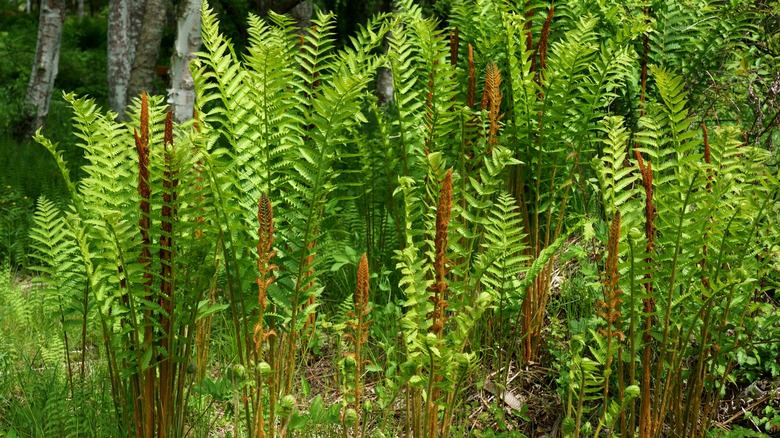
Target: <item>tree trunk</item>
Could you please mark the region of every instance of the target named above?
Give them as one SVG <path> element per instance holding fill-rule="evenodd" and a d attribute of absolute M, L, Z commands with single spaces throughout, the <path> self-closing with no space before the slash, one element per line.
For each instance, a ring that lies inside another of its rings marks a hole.
<path fill-rule="evenodd" d="M 302 1 L 289 10 L 289 14 L 295 19 L 298 26 L 301 30 L 309 28 L 311 26 L 311 22 L 313 11 L 312 4 L 308 1 Z"/>
<path fill-rule="evenodd" d="M 140 33 L 130 76 L 127 93 L 128 100 L 139 95 L 144 91 L 151 93 L 155 75 L 155 68 L 159 53 L 169 0 L 147 0 L 144 14 L 144 18 Z"/>
<path fill-rule="evenodd" d="M 190 63 L 195 57 L 195 53 L 201 47 L 201 14 L 200 10 L 201 0 L 185 0 L 179 6 L 179 12 L 177 20 L 177 35 L 170 67 L 171 85 L 168 101 L 173 108 L 174 116 L 177 122 L 181 123 L 192 118 L 195 98 L 194 84 L 190 68 Z"/>
<path fill-rule="evenodd" d="M 29 136 L 42 126 L 47 114 L 55 79 L 57 75 L 63 24 L 65 16 L 66 0 L 46 0 L 41 2 L 36 54 L 27 90 L 20 132 L 25 136 Z"/>
<path fill-rule="evenodd" d="M 377 69 L 376 76 L 376 94 L 378 98 L 378 106 L 385 106 L 394 100 L 394 89 L 392 71 L 389 67 L 383 66 Z M 386 54 L 389 50 L 390 39 L 392 39 L 392 33 L 388 31 L 383 38 L 382 51 Z"/>
<path fill-rule="evenodd" d="M 385 106 L 394 100 L 394 89 L 392 73 L 390 68 L 384 66 L 378 68 L 376 75 L 376 94 L 378 98 L 378 105 Z M 398 4 L 389 0 L 380 0 L 377 5 L 378 12 L 397 12 Z M 388 31 L 383 38 L 382 50 L 385 54 L 389 51 L 390 41 L 393 37 L 391 32 Z"/>
<path fill-rule="evenodd" d="M 112 111 L 116 112 L 122 120 L 126 119 L 125 110 L 127 103 L 127 92 L 131 70 L 135 56 L 137 42 L 143 18 L 144 0 L 109 0 L 108 32 L 108 75 L 109 105 Z"/>
<path fill-rule="evenodd" d="M 289 12 L 301 2 L 309 2 L 306 0 L 256 0 L 255 3 L 258 15 L 262 17 L 266 17 L 269 11 L 273 10 L 275 12 L 279 14 L 285 14 Z"/>
<path fill-rule="evenodd" d="M 79 20 L 83 20 L 85 13 L 84 4 L 84 0 L 77 0 L 77 15 L 79 19 Z"/>

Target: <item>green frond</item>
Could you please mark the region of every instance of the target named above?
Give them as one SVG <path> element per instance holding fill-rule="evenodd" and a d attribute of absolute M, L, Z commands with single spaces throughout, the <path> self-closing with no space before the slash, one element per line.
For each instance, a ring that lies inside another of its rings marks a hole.
<path fill-rule="evenodd" d="M 507 309 L 513 309 L 516 303 L 521 303 L 525 293 L 525 289 L 521 288 L 521 274 L 527 266 L 529 258 L 524 254 L 526 247 L 520 215 L 516 205 L 516 200 L 506 192 L 501 192 L 492 207 L 492 214 L 486 218 L 484 233 L 483 251 L 476 262 L 474 276 L 491 296 L 493 302 L 504 301 Z"/>
<path fill-rule="evenodd" d="M 619 211 L 624 218 L 630 217 L 633 212 L 641 211 L 641 207 L 632 201 L 638 198 L 641 185 L 640 177 L 633 166 L 626 166 L 625 164 L 629 158 L 627 148 L 630 134 L 624 125 L 624 119 L 618 115 L 604 118 L 601 122 L 601 129 L 606 137 L 603 141 L 604 145 L 601 157 L 594 157 L 592 163 L 597 176 L 603 195 L 607 218 L 611 216 L 614 212 Z"/>
<path fill-rule="evenodd" d="M 51 311 L 56 312 L 65 311 L 69 312 L 80 304 L 86 279 L 83 266 L 76 262 L 78 249 L 75 245 L 74 238 L 61 213 L 55 205 L 45 197 L 41 197 L 37 203 L 36 213 L 33 218 L 34 225 L 30 232 L 30 238 L 34 242 L 31 246 L 35 251 L 31 256 L 41 264 L 32 269 L 42 274 L 37 280 L 47 285 L 49 292 L 45 295 L 46 307 Z"/>

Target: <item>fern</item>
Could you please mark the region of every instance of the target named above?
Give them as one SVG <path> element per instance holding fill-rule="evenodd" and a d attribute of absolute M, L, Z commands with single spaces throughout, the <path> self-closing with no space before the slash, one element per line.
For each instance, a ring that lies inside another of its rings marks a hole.
<path fill-rule="evenodd" d="M 476 270 L 478 280 L 491 295 L 499 310 L 507 313 L 499 316 L 500 320 L 505 320 L 511 313 L 516 313 L 518 309 L 513 309 L 513 303 L 519 303 L 524 298 L 520 295 L 525 291 L 520 286 L 519 277 L 525 266 L 527 258 L 524 254 L 524 237 L 521 232 L 521 220 L 514 204 L 514 200 L 507 192 L 502 192 L 493 206 L 493 212 L 486 226 L 483 245 L 485 250 L 480 255 Z"/>
<path fill-rule="evenodd" d="M 602 131 L 605 136 L 602 157 L 594 157 L 592 164 L 596 173 L 604 199 L 604 204 L 606 208 L 606 215 L 610 216 L 616 212 L 620 212 L 622 217 L 636 219 L 636 205 L 630 200 L 638 196 L 638 190 L 634 187 L 638 178 L 633 167 L 624 165 L 628 155 L 627 149 L 630 133 L 625 127 L 623 117 L 613 116 L 602 120 Z"/>
<path fill-rule="evenodd" d="M 60 209 L 41 198 L 32 235 L 41 276 L 50 288 L 43 302 L 46 313 L 59 312 L 65 335 L 74 320 L 99 323 L 119 435 L 184 434 L 191 380 L 185 371 L 196 347 L 198 366 L 206 368 L 211 317 L 224 308 L 234 362 L 233 421 L 250 436 L 284 436 L 312 420 L 297 405 L 298 375 L 318 330 L 317 315 L 334 302 L 346 319 L 342 293 L 353 254 L 362 253 L 360 296 L 350 326 L 355 359 L 344 404 L 356 413 L 355 436 L 368 425 L 360 405 L 363 371 L 369 301 L 388 300 L 382 330 L 402 333 L 398 344 L 385 338 L 384 425 L 400 400 L 407 419 L 391 432 L 415 436 L 457 433 L 459 400 L 474 374 L 494 368 L 505 386 L 510 363 L 539 359 L 555 263 L 580 224 L 611 222 L 606 262 L 593 261 L 601 276 L 583 280 L 604 286 L 605 301 L 570 344 L 571 362 L 561 373 L 567 399 L 566 430 L 572 435 L 620 430 L 623 435 L 659 435 L 663 424 L 680 436 L 702 436 L 697 425 L 711 418 L 737 353 L 747 345 L 750 308 L 776 228 L 776 180 L 762 164 L 767 153 L 740 144 L 737 129 L 714 126 L 700 134 L 693 120 L 706 117 L 691 100 L 702 83 L 692 80 L 700 66 L 716 68 L 727 57 L 686 59 L 681 48 L 689 39 L 708 36 L 701 44 L 707 54 L 738 43 L 731 34 L 750 25 L 706 29 L 723 8 L 695 3 L 617 5 L 580 2 L 553 6 L 543 2 L 455 1 L 449 23 L 426 18 L 421 7 L 404 0 L 393 15 L 378 15 L 339 49 L 332 14 L 318 14 L 311 28 L 299 33 L 289 16 L 248 17 L 248 49 L 241 55 L 220 32 L 215 12 L 203 4 L 204 49 L 193 64 L 198 107 L 194 121 L 174 127 L 160 98 L 143 97 L 132 104 L 130 121 L 123 124 L 88 100 L 66 95 L 74 113 L 74 128 L 86 161 L 84 180 L 73 182 L 58 147 L 40 135 L 36 137 L 53 155 L 68 186 L 69 202 Z M 370 88 L 377 68 L 389 68 L 394 86 L 394 101 L 380 107 Z M 64 335 L 42 349 L 49 361 L 66 352 Z M 368 299 L 368 271 L 379 275 L 383 297 Z M 32 321 L 35 315 L 13 296 L 22 318 Z M 724 337 L 722 327 L 732 327 L 739 336 Z M 704 406 L 700 413 L 678 406 Z M 211 370 L 198 370 L 198 382 Z"/>
<path fill-rule="evenodd" d="M 598 374 L 598 362 L 583 355 L 586 344 L 582 336 L 573 338 L 570 342 L 571 360 L 568 379 L 569 383 L 566 406 L 567 416 L 562 426 L 565 436 L 578 437 L 582 434 L 593 434 L 593 425 L 587 421 L 583 424 L 582 420 L 590 409 L 590 403 L 599 399 L 601 390 L 604 386 L 603 377 Z"/>
<path fill-rule="evenodd" d="M 389 132 L 398 136 L 397 156 L 401 156 L 402 175 L 409 176 L 411 171 L 417 174 L 416 170 L 423 153 L 424 145 L 420 130 L 419 120 L 416 116 L 417 112 L 425 105 L 425 91 L 424 87 L 428 80 L 419 73 L 421 64 L 425 63 L 419 41 L 409 29 L 413 22 L 423 21 L 420 8 L 408 2 L 402 5 L 404 12 L 394 20 L 390 28 L 391 35 L 387 57 L 393 80 L 395 109 L 397 113 L 397 119 L 393 120 L 391 126 L 396 128 Z M 426 32 L 432 32 L 429 27 Z"/>

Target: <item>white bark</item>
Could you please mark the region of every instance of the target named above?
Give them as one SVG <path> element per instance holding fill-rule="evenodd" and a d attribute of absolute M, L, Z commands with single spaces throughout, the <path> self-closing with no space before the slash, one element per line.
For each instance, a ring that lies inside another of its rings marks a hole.
<path fill-rule="evenodd" d="M 301 30 L 309 28 L 311 25 L 311 20 L 313 15 L 313 11 L 312 4 L 308 1 L 302 1 L 291 9 L 289 13 L 296 21 L 298 26 Z"/>
<path fill-rule="evenodd" d="M 23 130 L 24 134 L 31 134 L 42 126 L 47 114 L 55 79 L 57 74 L 66 4 L 65 0 L 41 0 L 36 55 L 28 85 L 23 114 L 25 126 Z"/>
<path fill-rule="evenodd" d="M 177 35 L 171 60 L 170 74 L 171 78 L 171 87 L 168 91 L 168 103 L 172 106 L 175 120 L 180 123 L 187 121 L 193 117 L 195 95 L 194 84 L 190 68 L 190 64 L 201 45 L 201 0 L 184 0 L 179 6 L 179 13 L 177 19 Z"/>
<path fill-rule="evenodd" d="M 125 109 L 127 105 L 127 90 L 132 66 L 135 58 L 136 46 L 143 16 L 144 0 L 109 0 L 108 32 L 108 79 L 109 103 L 110 109 L 118 114 L 121 120 L 125 118 Z"/>
<path fill-rule="evenodd" d="M 392 72 L 390 68 L 386 67 L 379 67 L 376 74 L 376 92 L 378 99 L 378 106 L 385 106 L 393 101 L 394 91 Z"/>
<path fill-rule="evenodd" d="M 83 19 L 85 15 L 84 4 L 84 0 L 77 0 L 77 15 L 80 21 L 81 20 Z"/>
<path fill-rule="evenodd" d="M 382 66 L 378 68 L 376 75 L 376 94 L 378 98 L 378 106 L 385 106 L 394 100 L 394 89 L 392 71 L 389 67 Z M 393 37 L 392 32 L 388 31 L 383 38 L 382 51 L 386 54 L 390 49 L 390 41 Z M 397 8 L 393 8 L 394 12 Z"/>
<path fill-rule="evenodd" d="M 148 93 L 154 92 L 153 85 L 155 77 L 155 72 L 168 8 L 172 2 L 171 0 L 146 0 L 142 24 L 138 36 L 135 57 L 132 64 L 127 93 L 128 99 L 137 98 L 144 90 Z"/>
<path fill-rule="evenodd" d="M 130 10 L 131 6 L 130 2 L 122 0 L 110 0 L 109 5 L 108 28 L 108 82 L 109 105 L 111 110 L 122 116 L 126 105 L 126 93 L 132 61 L 134 56 L 134 48 L 130 39 L 131 17 Z"/>
<path fill-rule="evenodd" d="M 389 67 L 381 67 L 377 70 L 376 77 L 376 94 L 378 98 L 378 106 L 385 106 L 394 100 L 394 89 L 392 71 Z M 379 11 L 388 11 L 397 12 L 399 8 L 398 3 L 392 0 L 383 3 Z M 386 54 L 390 49 L 390 41 L 393 37 L 392 32 L 388 31 L 383 37 L 382 51 Z"/>

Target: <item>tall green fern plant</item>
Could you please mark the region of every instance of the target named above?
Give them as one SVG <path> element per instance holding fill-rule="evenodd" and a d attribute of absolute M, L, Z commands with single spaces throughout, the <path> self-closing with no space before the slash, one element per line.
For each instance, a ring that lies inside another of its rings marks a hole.
<path fill-rule="evenodd" d="M 627 153 L 629 138 L 621 118 L 609 118 L 604 125 L 605 155 L 593 161 L 603 194 L 605 212 L 623 216 L 619 244 L 615 249 L 619 262 L 622 309 L 617 314 L 603 313 L 602 325 L 620 324 L 624 338 L 615 338 L 619 350 L 613 351 L 602 333 L 591 333 L 598 347 L 590 349 L 597 362 L 607 364 L 610 356 L 619 364 L 615 374 L 605 366 L 602 385 L 606 395 L 611 385 L 620 391 L 628 385 L 640 385 L 640 399 L 628 399 L 629 392 L 618 392 L 616 402 L 623 406 L 618 423 L 622 436 L 663 436 L 665 427 L 682 436 L 705 436 L 730 370 L 734 367 L 732 352 L 739 350 L 750 336 L 725 337 L 722 333 L 730 328 L 739 333 L 758 286 L 746 276 L 761 275 L 767 268 L 760 265 L 763 244 L 759 237 L 774 225 L 769 212 L 775 209 L 777 181 L 762 164 L 765 152 L 739 144 L 734 128 L 719 128 L 710 136 L 705 128 L 701 137 L 691 123 L 682 78 L 660 68 L 650 68 L 660 99 L 649 99 L 641 130 L 636 134 L 637 144 L 634 160 L 629 162 Z M 605 309 L 613 308 L 615 296 L 605 292 Z M 601 406 L 603 416 L 612 410 L 605 396 Z M 606 267 L 603 276 L 608 279 L 612 268 Z"/>
<path fill-rule="evenodd" d="M 75 110 L 74 120 L 88 164 L 85 169 L 88 176 L 77 185 L 69 180 L 65 162 L 59 161 L 70 190 L 72 210 L 67 219 L 71 232 L 59 237 L 70 237 L 79 255 L 80 265 L 56 264 L 56 269 L 83 272 L 83 287 L 89 292 L 84 302 L 94 301 L 101 327 L 114 400 L 121 428 L 128 434 L 139 436 L 180 436 L 184 434 L 185 389 L 189 381 L 186 370 L 191 353 L 195 319 L 205 280 L 204 273 L 191 268 L 202 264 L 209 254 L 208 246 L 194 233 L 199 207 L 192 150 L 176 144 L 170 112 L 164 124 L 165 112 L 158 101 L 149 101 L 145 95 L 135 107 L 135 134 L 122 124 L 115 122 L 112 114 L 102 115 L 91 101 L 66 96 Z M 39 134 L 36 139 L 59 157 L 55 146 Z M 56 256 L 48 250 L 48 259 Z"/>
<path fill-rule="evenodd" d="M 623 86 L 630 77 L 632 57 L 631 39 L 644 30 L 628 20 L 617 35 L 599 30 L 603 24 L 598 16 L 585 14 L 578 15 L 566 7 L 544 9 L 544 15 L 536 8 L 508 8 L 489 0 L 476 3 L 458 2 L 454 5 L 452 25 L 460 30 L 460 42 L 474 45 L 478 65 L 492 59 L 500 59 L 499 71 L 506 79 L 501 87 L 505 101 L 501 106 L 503 125 L 498 142 L 508 147 L 519 162 L 512 167 L 509 188 L 520 208 L 529 260 L 533 260 L 564 234 L 568 208 L 575 204 L 587 213 L 589 200 L 584 188 L 587 172 L 580 163 L 587 163 L 596 151 L 597 121 L 604 117 L 618 94 L 614 91 Z M 554 255 L 531 284 L 523 299 L 522 359 L 526 361 L 538 359 L 542 329 L 550 284 Z M 478 23 L 485 20 L 496 23 L 500 33 L 485 33 Z M 492 82 L 486 77 L 484 89 L 489 89 Z M 464 83 L 468 65 L 462 67 Z M 560 15 L 569 19 L 555 20 Z"/>
<path fill-rule="evenodd" d="M 256 406 L 267 406 L 267 432 L 271 437 L 287 428 L 286 419 L 277 422 L 278 402 L 293 395 L 294 377 L 299 366 L 301 346 L 305 347 L 303 332 L 310 330 L 321 289 L 318 278 L 322 259 L 319 248 L 323 237 L 322 218 L 339 199 L 333 197 L 338 183 L 337 163 L 340 157 L 356 155 L 357 125 L 366 120 L 362 112 L 368 83 L 378 63 L 371 50 L 381 42 L 382 22 L 378 19 L 359 32 L 353 47 L 335 51 L 333 15 L 321 15 L 313 21 L 313 28 L 302 34 L 294 33 L 291 19 L 271 14 L 270 23 L 250 16 L 250 43 L 245 61 L 239 61 L 229 42 L 219 34 L 214 14 L 206 6 L 203 18 L 206 50 L 196 62 L 195 78 L 200 104 L 200 147 L 206 157 L 202 160 L 215 200 L 215 220 L 225 254 L 225 268 L 239 353 L 238 362 L 246 370 L 257 369 L 250 352 L 267 348 L 266 356 L 272 371 L 265 385 L 268 390 L 268 403 L 262 403 L 263 393 L 256 391 L 243 403 L 249 430 L 255 437 L 266 433 L 261 425 L 253 424 L 250 413 L 257 411 Z M 247 273 L 255 272 L 255 261 L 243 251 L 241 242 L 256 241 L 256 205 L 262 194 L 267 195 L 273 204 L 278 253 L 274 262 L 279 268 L 276 280 L 267 290 L 268 308 L 262 313 L 267 334 L 261 345 L 252 345 L 252 328 L 258 320 L 258 309 L 250 303 Z"/>

